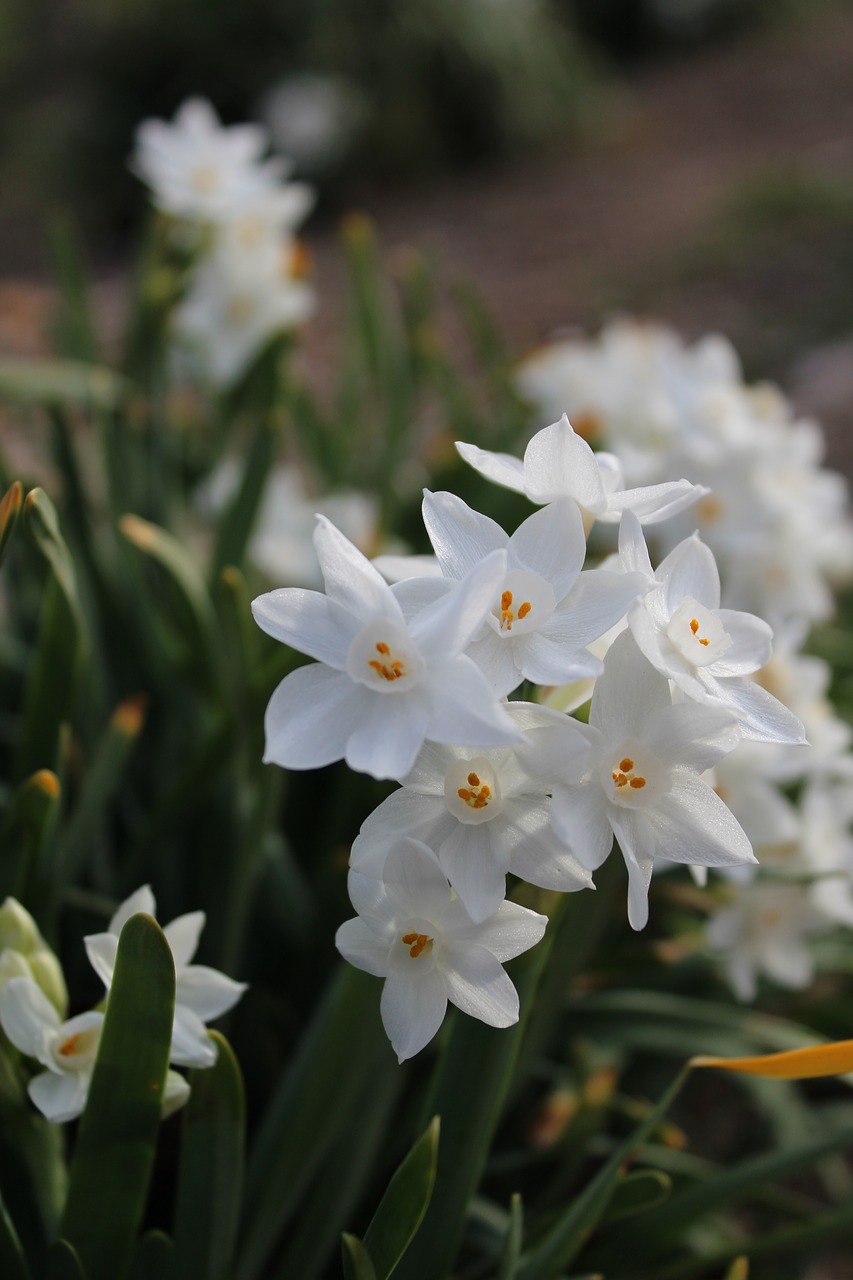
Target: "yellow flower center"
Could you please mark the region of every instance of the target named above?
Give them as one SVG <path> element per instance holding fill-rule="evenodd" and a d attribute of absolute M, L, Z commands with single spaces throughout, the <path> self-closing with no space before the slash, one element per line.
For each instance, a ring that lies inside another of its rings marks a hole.
<path fill-rule="evenodd" d="M 482 809 L 488 805 L 492 797 L 491 789 L 488 784 L 482 783 L 476 772 L 470 772 L 467 776 L 468 787 L 462 787 L 457 790 L 457 794 L 464 803 L 473 809 Z"/>
<path fill-rule="evenodd" d="M 376 643 L 374 647 L 380 658 L 370 660 L 367 665 L 386 681 L 394 681 L 408 675 L 403 661 L 392 657 L 390 646 L 385 642 L 381 641 Z"/>
<path fill-rule="evenodd" d="M 642 790 L 647 784 L 647 779 L 634 772 L 634 760 L 626 756 L 619 763 L 618 767 L 612 771 L 612 779 L 617 789 L 628 787 L 635 790 Z"/>
<path fill-rule="evenodd" d="M 708 646 L 710 642 L 708 637 L 698 637 L 697 634 L 700 625 L 698 619 L 692 618 L 689 624 L 691 632 L 698 640 L 698 642 L 704 646 Z"/>
<path fill-rule="evenodd" d="M 434 943 L 434 939 L 425 934 L 412 931 L 402 935 L 401 939 L 402 943 L 409 948 L 409 954 L 411 958 L 418 958 L 425 952 L 428 956 L 432 950 Z"/>
<path fill-rule="evenodd" d="M 517 619 L 522 620 L 530 613 L 532 606 L 530 601 L 524 601 L 518 606 L 517 610 L 513 610 L 513 593 L 509 590 L 504 590 L 501 597 L 500 630 L 511 631 L 513 622 Z"/>

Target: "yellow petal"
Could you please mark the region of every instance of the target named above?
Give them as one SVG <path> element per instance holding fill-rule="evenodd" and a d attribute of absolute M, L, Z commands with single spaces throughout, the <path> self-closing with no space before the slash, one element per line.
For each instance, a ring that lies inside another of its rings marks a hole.
<path fill-rule="evenodd" d="M 795 1050 L 744 1058 L 726 1058 L 699 1056 L 690 1060 L 690 1067 L 712 1067 L 761 1076 L 792 1080 L 845 1074 L 853 1071 L 853 1039 Z"/>

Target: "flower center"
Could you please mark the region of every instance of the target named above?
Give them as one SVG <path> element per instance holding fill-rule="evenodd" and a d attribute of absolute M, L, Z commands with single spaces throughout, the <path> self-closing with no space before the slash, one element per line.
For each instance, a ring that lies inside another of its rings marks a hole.
<path fill-rule="evenodd" d="M 654 803 L 654 797 L 667 788 L 666 772 L 657 760 L 640 742 L 624 742 L 617 752 L 613 753 L 608 764 L 603 764 L 601 780 L 610 801 L 621 807 L 640 808 Z"/>
<path fill-rule="evenodd" d="M 512 638 L 538 629 L 552 614 L 557 604 L 553 590 L 546 580 L 533 573 L 523 570 L 511 570 L 507 576 L 499 599 L 488 617 L 488 621 L 499 635 L 505 638 Z"/>
<path fill-rule="evenodd" d="M 411 958 L 416 959 L 425 953 L 428 957 L 433 950 L 434 942 L 433 938 L 424 933 L 419 933 L 415 931 L 410 931 L 402 935 L 401 942 L 409 948 L 409 954 Z"/>
<path fill-rule="evenodd" d="M 612 771 L 612 779 L 617 790 L 626 787 L 639 791 L 647 786 L 647 779 L 636 771 L 633 759 L 627 756 L 622 758 L 617 768 Z"/>
<path fill-rule="evenodd" d="M 679 654 L 695 666 L 705 666 L 717 660 L 731 647 L 732 641 L 716 613 L 688 597 L 682 603 L 672 616 L 667 628 L 667 636 Z"/>
<path fill-rule="evenodd" d="M 229 323 L 238 327 L 245 325 L 251 318 L 255 310 L 255 305 L 251 297 L 245 294 L 237 294 L 230 298 L 226 306 L 226 316 Z"/>
<path fill-rule="evenodd" d="M 62 1070 L 75 1072 L 88 1069 L 93 1065 L 97 1052 L 102 1027 L 99 1023 L 67 1034 L 60 1028 L 52 1045 L 52 1054 L 56 1063 Z"/>
<path fill-rule="evenodd" d="M 425 662 L 406 629 L 399 621 L 386 618 L 377 618 L 365 626 L 352 642 L 347 658 L 346 671 L 352 679 L 378 692 L 388 693 L 409 690 L 419 680 L 425 669 Z"/>
<path fill-rule="evenodd" d="M 496 817 L 503 807 L 498 777 L 492 764 L 485 756 L 472 759 L 455 761 L 445 774 L 445 798 L 448 810 L 457 820 L 466 825 L 477 825 Z"/>
<path fill-rule="evenodd" d="M 220 183 L 219 171 L 213 164 L 205 164 L 195 169 L 192 176 L 191 185 L 197 193 L 203 195 L 210 194 L 217 189 Z"/>

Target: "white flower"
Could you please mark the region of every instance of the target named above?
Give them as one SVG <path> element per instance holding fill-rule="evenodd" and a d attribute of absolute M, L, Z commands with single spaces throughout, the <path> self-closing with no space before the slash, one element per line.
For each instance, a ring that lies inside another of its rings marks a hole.
<path fill-rule="evenodd" d="M 492 916 L 479 924 L 472 921 L 459 898 L 455 897 L 434 853 L 422 842 L 406 838 L 389 852 L 379 877 L 350 871 L 349 893 L 358 915 L 338 928 L 335 944 L 349 963 L 386 979 L 381 1000 L 382 1022 L 400 1062 L 415 1055 L 434 1037 L 444 1018 L 448 1000 L 470 1015 L 496 1027 L 506 1027 L 518 1021 L 518 994 L 501 965 L 536 944 L 542 938 L 548 918 L 508 901 Z"/>
<path fill-rule="evenodd" d="M 365 821 L 351 851 L 352 870 L 379 876 L 390 849 L 406 835 L 418 838 L 437 851 L 439 863 L 470 917 L 478 923 L 497 912 L 505 895 L 505 878 L 508 871 L 540 887 L 566 892 L 593 887 L 590 873 L 581 867 L 550 827 L 550 788 L 548 782 L 524 770 L 525 745 L 477 751 L 454 746 L 424 745 L 410 773 L 400 779 L 403 788 L 390 796 Z M 540 739 L 561 728 L 566 717 L 530 703 L 512 702 L 505 708 L 518 729 Z"/>
<path fill-rule="evenodd" d="M 209 102 L 193 97 L 182 104 L 171 124 L 157 118 L 143 121 L 137 130 L 137 150 L 130 166 L 152 189 L 155 203 L 166 213 L 196 221 L 215 222 L 233 216 L 234 212 L 277 186 L 286 172 L 281 160 L 260 161 L 267 146 L 267 133 L 261 126 L 251 124 L 223 127 Z"/>
<path fill-rule="evenodd" d="M 366 558 L 324 517 L 318 517 L 315 545 L 326 585 L 326 594 L 295 588 L 282 588 L 257 598 L 252 605 L 255 620 L 269 635 L 319 660 L 288 675 L 274 692 L 267 709 L 265 761 L 296 769 L 316 768 L 344 757 L 351 768 L 379 778 L 393 778 L 407 774 L 425 740 L 489 747 L 515 742 L 520 736 L 475 664 L 463 652 L 482 624 L 505 573 L 505 554 L 497 551 L 440 598 L 426 605 L 407 621 L 396 595 Z"/>
<path fill-rule="evenodd" d="M 236 379 L 274 336 L 303 322 L 314 309 L 314 293 L 310 285 L 289 275 L 287 256 L 279 246 L 273 246 L 270 253 L 248 259 L 219 248 L 203 259 L 193 278 L 189 291 L 173 315 L 177 342 L 192 353 L 215 386 L 225 386 Z"/>
<path fill-rule="evenodd" d="M 616 638 L 605 659 L 605 673 L 597 682 L 591 703 L 589 726 L 568 724 L 563 743 L 551 739 L 537 755 L 536 766 L 553 779 L 552 820 L 556 831 L 582 865 L 593 871 L 607 858 L 616 834 L 629 875 L 628 916 L 633 929 L 643 928 L 648 918 L 647 891 L 655 859 L 704 866 L 724 866 L 755 861 L 748 838 L 727 807 L 700 775 L 736 745 L 738 736 L 732 717 L 723 710 L 690 703 L 672 704 L 669 682 L 657 673 L 638 650 L 629 631 Z"/>
<path fill-rule="evenodd" d="M 0 991 L 0 1024 L 13 1045 L 24 1054 L 35 1059 L 48 1069 L 29 1081 L 28 1092 L 35 1106 L 50 1120 L 58 1123 L 76 1118 L 82 1112 L 87 1099 L 104 1019 L 104 1013 L 91 1011 L 62 1022 L 55 1008 L 31 978 L 16 977 L 9 980 Z"/>
<path fill-rule="evenodd" d="M 205 1023 L 220 1016 L 234 1006 L 246 990 L 246 986 L 209 967 L 191 964 L 205 920 L 205 913 L 198 911 L 181 916 L 162 928 L 171 949 L 176 971 L 176 995 L 170 1061 L 176 1065 L 210 1068 L 216 1060 L 216 1048 L 206 1031 Z M 141 912 L 154 916 L 156 905 L 150 886 L 143 886 L 122 903 L 111 920 L 106 932 L 87 936 L 84 940 L 89 959 L 108 991 L 112 984 L 120 931 L 131 915 Z"/>
<path fill-rule="evenodd" d="M 629 613 L 629 625 L 640 650 L 658 671 L 670 678 L 689 699 L 729 708 L 738 718 L 741 736 L 762 741 L 800 743 L 805 741 L 803 726 L 793 714 L 764 689 L 746 677 L 766 664 L 771 653 L 772 629 L 761 619 L 748 613 L 720 608 L 720 579 L 713 553 L 694 535 L 680 543 L 659 566 L 655 576 L 657 585 L 641 598 Z"/>
<path fill-rule="evenodd" d="M 565 413 L 560 421 L 538 431 L 526 446 L 523 462 L 510 455 L 491 452 L 457 441 L 457 449 L 464 460 L 493 482 L 524 494 L 534 503 L 543 505 L 563 497 L 571 497 L 588 517 L 608 522 L 618 522 L 624 510 L 631 510 L 646 524 L 658 523 L 690 505 L 708 491 L 704 488 L 682 480 L 627 490 L 623 490 L 620 464 L 612 454 L 595 454 L 586 441 L 575 434 Z"/>
<path fill-rule="evenodd" d="M 739 1000 L 750 1001 L 756 996 L 758 976 L 763 973 L 782 986 L 801 990 L 811 982 L 815 966 L 806 938 L 808 934 L 825 930 L 828 926 L 827 920 L 812 904 L 805 888 L 801 885 L 778 883 L 755 883 L 733 889 L 734 902 L 714 915 L 708 924 L 706 934 L 709 945 L 723 954 L 728 979 Z"/>
<path fill-rule="evenodd" d="M 485 619 L 486 625 L 467 650 L 499 695 L 510 693 L 524 678 L 540 685 L 558 685 L 600 674 L 603 665 L 586 647 L 611 628 L 626 612 L 646 582 L 641 575 L 595 570 L 582 572 L 586 549 L 582 520 L 576 504 L 568 499 L 556 500 L 524 521 L 510 538 L 495 522 L 475 511 L 452 493 L 425 494 L 423 518 L 445 578 L 460 579 L 495 549 L 506 550 L 508 568 Z"/>

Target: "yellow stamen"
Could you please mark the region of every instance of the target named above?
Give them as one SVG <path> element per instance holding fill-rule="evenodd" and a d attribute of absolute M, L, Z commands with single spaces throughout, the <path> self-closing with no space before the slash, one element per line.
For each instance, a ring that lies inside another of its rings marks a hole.
<path fill-rule="evenodd" d="M 63 1056 L 72 1056 L 76 1051 L 78 1043 L 82 1034 L 81 1032 L 77 1032 L 66 1039 L 58 1048 L 58 1053 Z"/>
<path fill-rule="evenodd" d="M 412 931 L 401 937 L 403 944 L 409 947 L 409 953 L 411 958 L 418 958 L 429 945 L 430 948 L 434 940 L 427 935 Z"/>
<path fill-rule="evenodd" d="M 690 628 L 693 635 L 696 636 L 699 628 L 699 621 L 695 618 L 690 621 Z M 707 638 L 698 637 L 698 642 L 704 646 L 709 646 L 709 639 Z"/>
<path fill-rule="evenodd" d="M 530 611 L 532 607 L 531 603 L 526 601 L 522 603 L 518 610 L 518 614 L 517 615 L 519 619 L 524 619 Z"/>
<path fill-rule="evenodd" d="M 405 665 L 399 658 L 387 663 L 375 659 L 368 662 L 369 667 L 385 680 L 392 681 L 402 678 L 407 674 Z M 386 658 L 390 657 L 390 648 L 386 642 L 376 642 L 375 649 L 381 656 Z"/>
<path fill-rule="evenodd" d="M 619 769 L 623 772 L 628 773 L 634 768 L 634 761 L 630 758 L 626 757 L 620 762 Z"/>
<path fill-rule="evenodd" d="M 634 774 L 634 761 L 629 757 L 625 757 L 620 762 L 617 768 L 612 771 L 612 779 L 617 789 L 621 789 L 627 786 L 635 790 L 640 790 L 648 784 L 644 776 Z"/>

